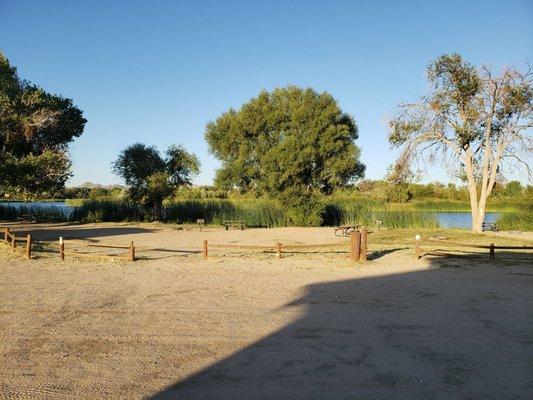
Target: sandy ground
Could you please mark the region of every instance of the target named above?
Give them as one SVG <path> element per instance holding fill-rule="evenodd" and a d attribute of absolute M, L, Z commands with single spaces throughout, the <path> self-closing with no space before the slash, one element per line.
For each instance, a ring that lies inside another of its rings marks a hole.
<path fill-rule="evenodd" d="M 145 251 L 140 262 L 68 259 L 61 263 L 55 254 L 37 254 L 38 259 L 27 261 L 0 245 L 0 398 L 235 399 L 528 399 L 533 397 L 533 256 L 525 254 L 499 255 L 491 262 L 486 254 L 460 257 L 426 257 L 415 263 L 410 250 L 377 253 L 368 264 L 355 266 L 340 252 L 290 254 L 279 260 L 274 254 L 215 251 L 206 262 L 198 252 L 205 237 L 210 243 L 337 243 L 347 240 L 333 237 L 331 229 L 280 229 L 226 232 L 212 227 L 206 231 L 161 229 L 154 231 L 145 226 L 32 226 L 34 238 L 55 240 L 59 234 L 75 245 L 76 240 L 122 244 L 135 240 L 136 246 L 166 251 Z M 171 252 L 174 247 L 191 251 Z"/>

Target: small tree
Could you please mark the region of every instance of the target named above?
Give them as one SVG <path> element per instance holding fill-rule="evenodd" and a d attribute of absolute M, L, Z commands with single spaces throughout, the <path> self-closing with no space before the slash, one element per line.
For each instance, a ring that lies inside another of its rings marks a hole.
<path fill-rule="evenodd" d="M 155 218 L 160 220 L 163 200 L 170 195 L 178 186 L 191 185 L 191 178 L 199 172 L 200 163 L 195 155 L 186 151 L 182 146 L 173 145 L 169 147 L 164 159 L 154 146 L 147 146 L 139 142 L 128 147 L 119 154 L 118 158 L 112 165 L 114 173 L 122 177 L 129 188 L 131 197 L 136 200 L 141 201 L 152 206 Z"/>
<path fill-rule="evenodd" d="M 472 217 L 472 231 L 481 232 L 488 198 L 499 175 L 503 173 L 503 166 L 518 167 L 523 166 L 531 174 L 525 158 L 532 152 L 532 140 L 530 135 L 533 93 L 530 70 L 523 72 L 509 68 L 499 75 L 494 75 L 489 67 L 475 68 L 463 60 L 459 54 L 442 55 L 428 67 L 428 78 L 433 87 L 431 92 L 413 104 L 401 104 L 398 112 L 390 122 L 390 143 L 395 146 L 403 146 L 403 150 L 395 166 L 392 176 L 393 181 L 400 181 L 409 175 L 410 167 L 418 161 L 433 161 L 438 159 L 450 167 L 451 171 L 464 177 L 468 186 Z"/>

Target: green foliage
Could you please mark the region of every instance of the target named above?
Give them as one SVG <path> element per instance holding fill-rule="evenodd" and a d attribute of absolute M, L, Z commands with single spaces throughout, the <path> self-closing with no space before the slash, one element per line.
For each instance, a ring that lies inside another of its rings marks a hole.
<path fill-rule="evenodd" d="M 191 177 L 199 172 L 199 161 L 195 155 L 187 152 L 182 146 L 173 145 L 169 147 L 164 159 L 154 146 L 147 146 L 140 143 L 131 145 L 121 152 L 112 166 L 115 173 L 123 178 L 129 188 L 129 195 L 132 200 L 142 203 L 145 207 L 152 206 L 152 218 L 160 220 L 163 200 L 174 192 L 180 185 L 191 185 Z"/>
<path fill-rule="evenodd" d="M 67 179 L 70 175 L 69 171 L 71 164 L 66 154 L 62 152 L 45 151 L 38 156 L 31 154 L 24 156 L 18 158 L 8 153 L 0 157 L 0 191 L 7 195 L 21 199 L 30 199 L 38 197 L 53 198 L 56 194 L 61 192 Z"/>
<path fill-rule="evenodd" d="M 307 205 L 309 192 L 330 193 L 335 189 L 343 187 L 355 179 L 363 175 L 364 167 L 359 161 L 359 148 L 353 143 L 358 137 L 358 130 L 354 120 L 342 112 L 337 103 L 330 94 L 291 86 L 270 92 L 264 91 L 244 105 L 237 111 L 231 109 L 207 125 L 205 136 L 211 151 L 223 164 L 217 172 L 215 182 L 217 186 L 226 189 L 239 188 L 242 192 L 264 194 L 284 200 L 299 197 L 297 203 Z M 302 221 L 308 218 L 307 213 L 312 207 L 301 211 L 295 218 Z M 288 206 L 296 206 L 291 203 L 284 203 Z"/>
<path fill-rule="evenodd" d="M 409 201 L 413 196 L 407 184 L 396 184 L 392 185 L 388 185 L 386 191 L 386 196 L 387 202 L 396 203 L 405 203 Z"/>
<path fill-rule="evenodd" d="M 86 223 L 103 222 L 143 221 L 145 218 L 145 213 L 139 205 L 131 201 L 125 200 L 100 199 L 98 200 L 89 200 L 83 201 L 81 205 L 75 207 L 70 219 L 73 221 L 77 221 Z"/>
<path fill-rule="evenodd" d="M 194 187 L 182 186 L 175 190 L 174 195 L 175 200 L 208 199 L 223 199 L 228 198 L 228 191 L 215 188 L 216 187 L 208 186 Z"/>
<path fill-rule="evenodd" d="M 375 226 L 377 221 L 382 221 L 384 226 L 392 228 L 421 227 L 438 227 L 438 222 L 435 215 L 415 210 L 409 210 L 404 207 L 400 210 L 394 208 L 387 204 L 377 200 L 361 198 L 353 199 L 335 199 L 331 198 L 325 200 L 322 217 L 324 225 L 331 226 L 346 224 L 364 225 L 370 227 Z"/>
<path fill-rule="evenodd" d="M 164 212 L 164 219 L 169 222 L 188 223 L 196 223 L 196 219 L 205 219 L 206 223 L 213 224 L 221 224 L 226 220 L 243 220 L 248 227 L 275 227 L 286 226 L 287 220 L 282 207 L 277 201 L 266 199 L 248 199 L 231 201 L 227 200 L 183 200 L 173 202 L 166 206 Z"/>
<path fill-rule="evenodd" d="M 498 218 L 497 223 L 498 229 L 503 230 L 533 231 L 533 203 L 529 203 L 528 205 L 520 210 L 512 212 L 505 212 Z"/>
<path fill-rule="evenodd" d="M 200 163 L 197 157 L 193 154 L 187 152 L 183 146 L 171 145 L 166 152 L 165 167 L 166 165 L 166 172 L 169 176 L 169 182 L 175 186 L 188 186 L 193 182 L 191 181 L 192 177 L 200 172 Z"/>
<path fill-rule="evenodd" d="M 523 188 L 520 182 L 516 181 L 511 181 L 506 184 L 504 189 L 506 197 L 512 197 L 519 196 L 523 193 Z"/>
<path fill-rule="evenodd" d="M 80 136 L 83 132 L 86 121 L 78 108 L 74 106 L 72 100 L 48 93 L 39 87 L 19 78 L 15 67 L 11 66 L 6 57 L 0 52 L 0 192 L 9 195 L 27 198 L 53 194 L 62 189 L 70 173 L 70 162 L 66 153 L 68 145 L 74 138 Z"/>

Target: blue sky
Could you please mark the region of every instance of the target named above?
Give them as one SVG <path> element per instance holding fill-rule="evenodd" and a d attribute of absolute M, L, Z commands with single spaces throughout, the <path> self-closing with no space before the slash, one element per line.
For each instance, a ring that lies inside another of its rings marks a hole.
<path fill-rule="evenodd" d="M 533 62 L 533 1 L 186 1 L 44 1 L 0 0 L 0 48 L 18 69 L 21 76 L 38 84 L 49 91 L 73 98 L 88 120 L 84 134 L 70 146 L 75 172 L 70 185 L 89 181 L 108 184 L 120 181 L 111 173 L 110 165 L 121 149 L 136 141 L 152 144 L 163 150 L 171 143 L 180 143 L 201 158 L 202 171 L 195 182 L 209 184 L 219 163 L 209 153 L 203 136 L 206 123 L 231 107 L 237 108 L 262 90 L 293 84 L 330 92 L 339 102 L 343 110 L 354 116 L 360 128 L 359 144 L 369 179 L 382 178 L 397 154 L 388 146 L 385 120 L 398 102 L 414 99 L 426 90 L 425 69 L 429 61 L 446 52 L 459 52 L 473 64 L 487 63 L 497 68 L 507 65 L 523 66 L 527 62 Z M 440 167 L 430 169 L 424 180 L 450 180 Z"/>

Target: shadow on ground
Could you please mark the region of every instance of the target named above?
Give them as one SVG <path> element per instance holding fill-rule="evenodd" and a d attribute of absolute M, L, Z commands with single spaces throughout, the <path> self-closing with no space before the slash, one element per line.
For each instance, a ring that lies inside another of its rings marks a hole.
<path fill-rule="evenodd" d="M 284 307 L 303 307 L 303 316 L 295 322 L 201 371 L 156 393 L 151 399 L 453 399 L 533 399 L 533 256 L 529 254 L 499 254 L 494 262 L 486 255 L 425 258 L 430 268 L 415 272 L 311 285 L 304 296 Z"/>
<path fill-rule="evenodd" d="M 65 240 L 72 239 L 84 239 L 89 240 L 96 238 L 111 236 L 117 236 L 153 232 L 157 229 L 148 229 L 140 227 L 125 226 L 109 227 L 96 227 L 92 229 L 89 224 L 87 227 L 81 227 L 80 225 L 70 226 L 66 224 L 64 225 L 54 225 L 49 228 L 37 226 L 33 227 L 29 225 L 14 228 L 17 235 L 24 236 L 28 234 L 32 235 L 33 240 L 38 241 L 51 241 L 58 240 L 59 237 L 63 237 Z"/>

